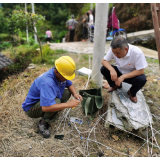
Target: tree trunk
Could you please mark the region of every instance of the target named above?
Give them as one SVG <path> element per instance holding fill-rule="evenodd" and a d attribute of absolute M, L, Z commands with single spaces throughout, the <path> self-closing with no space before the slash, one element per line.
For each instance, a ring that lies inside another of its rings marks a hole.
<path fill-rule="evenodd" d="M 33 24 L 34 24 L 33 21 L 33 19 L 31 19 L 32 21 L 32 25 L 34 32 L 36 35 L 38 39 L 38 42 L 40 47 L 41 57 L 42 62 L 43 61 L 43 57 L 42 50 L 39 37 L 38 36 L 36 32 Z"/>

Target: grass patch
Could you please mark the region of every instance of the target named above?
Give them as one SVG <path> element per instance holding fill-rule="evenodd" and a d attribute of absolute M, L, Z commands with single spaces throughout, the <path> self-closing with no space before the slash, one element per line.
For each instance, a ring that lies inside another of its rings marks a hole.
<path fill-rule="evenodd" d="M 44 64 L 50 65 L 54 65 L 55 60 L 59 58 L 60 56 L 61 55 L 67 53 L 67 51 L 61 50 L 54 50 L 50 49 L 50 48 L 47 44 L 43 46 L 42 45 L 43 60 L 41 59 L 41 55 L 39 50 L 39 54 L 35 57 L 32 59 L 32 63 L 39 64 L 46 63 Z"/>
<path fill-rule="evenodd" d="M 146 58 L 147 62 L 150 63 L 155 63 L 159 64 L 159 60 L 158 59 Z"/>
<path fill-rule="evenodd" d="M 8 41 L 12 40 L 13 37 L 12 36 L 8 34 L 3 33 L 1 34 L 0 35 L 0 42 L 3 41 L 1 42 Z"/>

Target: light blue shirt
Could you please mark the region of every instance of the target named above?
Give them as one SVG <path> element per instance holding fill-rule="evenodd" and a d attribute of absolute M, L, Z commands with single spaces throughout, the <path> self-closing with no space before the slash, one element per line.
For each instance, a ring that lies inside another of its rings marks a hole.
<path fill-rule="evenodd" d="M 67 87 L 68 87 L 72 85 L 72 82 L 68 80 L 64 82 L 62 82 L 58 81 L 54 72 L 54 68 L 53 68 L 48 71 L 44 73 L 37 78 L 35 80 L 31 86 L 29 90 L 28 94 L 25 100 L 22 105 L 22 107 L 24 111 L 28 111 L 34 104 L 40 101 L 40 106 L 50 106 L 56 104 L 55 99 L 56 98 L 57 98 L 61 99 L 64 91 L 66 86 Z"/>

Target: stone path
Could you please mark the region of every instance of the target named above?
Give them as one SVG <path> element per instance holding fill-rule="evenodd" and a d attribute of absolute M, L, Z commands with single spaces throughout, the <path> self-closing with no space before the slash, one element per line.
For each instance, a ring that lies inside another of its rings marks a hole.
<path fill-rule="evenodd" d="M 50 46 L 51 49 L 60 49 L 65 50 L 69 52 L 72 52 L 80 54 L 82 53 L 87 54 L 93 54 L 93 43 L 88 41 L 86 42 L 74 42 L 58 43 L 51 43 Z M 138 46 L 143 52 L 145 56 L 151 58 L 158 59 L 158 52 L 154 50 L 149 49 L 141 46 Z M 106 44 L 105 48 L 105 52 L 106 54 L 108 50 L 109 50 L 111 41 L 107 41 Z"/>

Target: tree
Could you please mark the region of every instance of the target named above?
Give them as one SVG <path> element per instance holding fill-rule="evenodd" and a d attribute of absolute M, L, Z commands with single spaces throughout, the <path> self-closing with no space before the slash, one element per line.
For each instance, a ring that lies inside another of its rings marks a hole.
<path fill-rule="evenodd" d="M 1 27 L 0 33 L 6 33 L 8 30 L 7 26 L 7 22 L 4 16 L 4 12 L 3 14 L 1 7 L 0 9 L 0 29 Z"/>
<path fill-rule="evenodd" d="M 45 21 L 45 17 L 44 17 L 41 15 L 28 12 L 26 12 L 22 10 L 14 10 L 12 13 L 10 20 L 9 18 L 9 23 L 12 24 L 14 24 L 15 28 L 15 31 L 18 31 L 23 28 L 21 26 L 25 25 L 25 27 L 27 23 L 29 29 L 30 27 L 31 29 L 31 31 L 35 33 L 33 34 L 36 34 L 40 48 L 41 56 L 43 62 L 42 47 L 41 49 L 40 38 L 38 36 L 36 31 L 35 30 L 36 25 L 43 21 L 44 19 Z"/>
<path fill-rule="evenodd" d="M 75 17 L 79 15 L 80 17 L 82 14 L 82 8 L 83 8 L 85 3 L 66 3 L 67 8 L 69 9 L 70 13 L 75 15 Z M 87 11 L 86 10 L 86 12 L 87 12 Z"/>
<path fill-rule="evenodd" d="M 52 24 L 56 25 L 60 25 L 64 26 L 66 21 L 67 21 L 69 13 L 69 11 L 68 11 L 65 3 L 52 3 L 54 4 L 50 4 L 49 8 L 50 18 L 52 22 Z"/>

